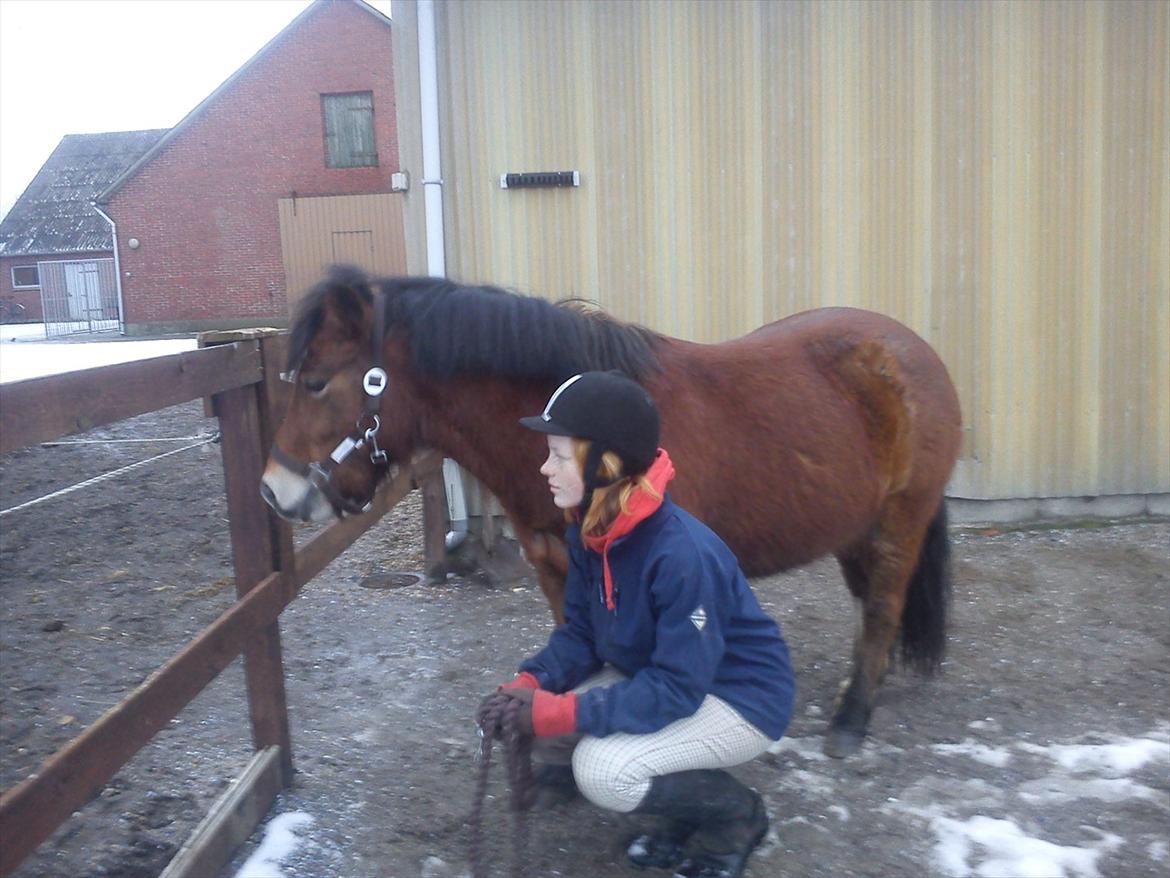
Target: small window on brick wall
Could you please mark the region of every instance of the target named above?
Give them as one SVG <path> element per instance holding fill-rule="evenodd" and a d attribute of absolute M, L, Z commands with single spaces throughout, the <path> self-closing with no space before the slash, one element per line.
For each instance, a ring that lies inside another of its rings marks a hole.
<path fill-rule="evenodd" d="M 39 279 L 38 270 L 36 265 L 27 265 L 25 266 L 11 266 L 11 272 L 12 284 L 14 289 L 39 288 Z"/>
<path fill-rule="evenodd" d="M 325 94 L 321 96 L 325 135 L 326 167 L 333 168 L 366 167 L 379 165 L 374 135 L 373 104 L 372 91 L 339 94 Z"/>

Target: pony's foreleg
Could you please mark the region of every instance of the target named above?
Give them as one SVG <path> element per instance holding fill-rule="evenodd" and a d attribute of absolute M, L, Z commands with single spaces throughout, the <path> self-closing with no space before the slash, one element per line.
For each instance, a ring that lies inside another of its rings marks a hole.
<path fill-rule="evenodd" d="M 836 705 L 824 747 L 826 754 L 840 759 L 856 752 L 864 740 L 879 686 L 888 668 L 890 657 L 898 636 L 908 583 L 917 561 L 918 545 L 896 545 L 877 538 L 838 557 L 849 588 L 862 605 L 862 624 L 854 646 L 852 674 Z"/>
<path fill-rule="evenodd" d="M 564 605 L 565 583 L 567 577 L 569 564 L 568 552 L 563 540 L 559 536 L 546 532 L 529 531 L 517 534 L 521 541 L 526 559 L 535 569 L 540 586 L 547 600 L 555 622 L 558 626 L 564 622 Z"/>

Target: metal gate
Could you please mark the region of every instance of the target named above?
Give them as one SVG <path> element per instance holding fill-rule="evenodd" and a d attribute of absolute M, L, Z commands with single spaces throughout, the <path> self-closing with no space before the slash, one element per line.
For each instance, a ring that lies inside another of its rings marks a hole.
<path fill-rule="evenodd" d="M 116 332 L 121 330 L 121 316 L 113 258 L 82 260 L 37 262 L 41 291 L 41 297 L 47 338 L 79 333 Z"/>

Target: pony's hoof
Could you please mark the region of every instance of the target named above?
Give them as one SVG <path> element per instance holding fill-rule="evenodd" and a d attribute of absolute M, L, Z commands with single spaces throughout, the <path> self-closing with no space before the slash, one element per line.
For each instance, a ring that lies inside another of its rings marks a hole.
<path fill-rule="evenodd" d="M 862 746 L 865 736 L 865 732 L 841 728 L 834 729 L 830 728 L 823 747 L 825 754 L 833 758 L 844 758 L 857 752 Z"/>

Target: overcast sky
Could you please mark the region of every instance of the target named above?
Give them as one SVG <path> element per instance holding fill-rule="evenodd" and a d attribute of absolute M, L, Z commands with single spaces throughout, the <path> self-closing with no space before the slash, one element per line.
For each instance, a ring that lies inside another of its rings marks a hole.
<path fill-rule="evenodd" d="M 308 0 L 0 0 L 0 216 L 9 210 L 64 135 L 172 127 L 310 4 Z M 391 0 L 371 0 L 370 5 L 389 16 Z"/>

